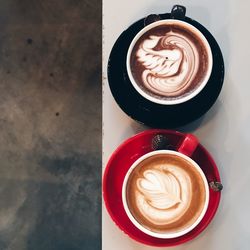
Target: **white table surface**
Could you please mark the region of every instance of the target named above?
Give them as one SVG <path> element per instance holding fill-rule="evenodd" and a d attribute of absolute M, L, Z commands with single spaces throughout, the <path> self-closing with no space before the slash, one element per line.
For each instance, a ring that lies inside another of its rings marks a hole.
<path fill-rule="evenodd" d="M 249 193 L 250 173 L 250 134 L 249 130 L 250 118 L 250 61 L 250 33 L 249 29 L 250 21 L 250 1 L 246 0 L 237 1 L 233 0 L 190 0 L 177 2 L 187 7 L 187 16 L 194 18 L 210 30 L 219 44 L 224 56 L 226 72 L 223 89 L 217 101 L 207 114 L 197 121 L 178 129 L 182 131 L 194 133 L 213 156 L 219 168 L 224 188 L 220 205 L 217 213 L 214 219 L 203 233 L 193 240 L 183 245 L 167 249 L 216 250 L 250 250 L 250 197 Z M 116 104 L 111 94 L 107 81 L 107 74 L 106 70 L 108 57 L 112 47 L 121 32 L 136 20 L 152 13 L 160 13 L 169 12 L 176 1 L 170 0 L 166 1 L 160 0 L 128 0 L 124 1 L 110 0 L 103 0 L 103 34 L 104 38 L 103 53 L 104 58 L 103 65 L 104 82 L 103 89 L 103 169 L 112 153 L 121 142 L 133 135 L 148 128 L 130 119 Z M 160 249 L 143 245 L 132 240 L 117 228 L 112 221 L 103 204 L 102 229 L 102 250 L 127 250 Z"/>

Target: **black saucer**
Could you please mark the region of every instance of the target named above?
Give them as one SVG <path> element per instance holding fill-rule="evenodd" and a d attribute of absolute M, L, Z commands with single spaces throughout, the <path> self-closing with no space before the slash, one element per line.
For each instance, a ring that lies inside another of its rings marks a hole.
<path fill-rule="evenodd" d="M 191 24 L 201 31 L 208 41 L 212 50 L 213 58 L 213 69 L 209 81 L 202 91 L 196 96 L 190 100 L 184 103 L 175 105 L 167 105 L 169 106 L 154 103 L 141 96 L 134 88 L 129 79 L 126 68 L 126 57 L 129 46 L 134 37 L 144 26 L 144 19 L 141 19 L 133 24 L 119 36 L 113 47 L 109 58 L 108 67 L 108 80 L 112 94 L 120 107 L 124 112 L 132 118 L 151 127 L 160 128 L 172 128 L 182 126 L 197 119 L 208 111 L 214 103 L 219 95 L 223 84 L 224 76 L 224 64 L 221 51 L 215 39 L 208 30 L 196 21 L 188 17 L 184 17 L 183 21 L 185 21 Z M 170 19 L 171 13 L 159 15 L 161 19 Z"/>

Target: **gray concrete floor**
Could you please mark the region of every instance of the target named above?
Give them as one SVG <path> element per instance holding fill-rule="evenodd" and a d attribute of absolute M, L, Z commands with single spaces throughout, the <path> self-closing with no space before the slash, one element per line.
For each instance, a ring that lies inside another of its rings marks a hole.
<path fill-rule="evenodd" d="M 0 0 L 0 7 L 0 250 L 89 250 L 101 248 L 101 0 Z"/>

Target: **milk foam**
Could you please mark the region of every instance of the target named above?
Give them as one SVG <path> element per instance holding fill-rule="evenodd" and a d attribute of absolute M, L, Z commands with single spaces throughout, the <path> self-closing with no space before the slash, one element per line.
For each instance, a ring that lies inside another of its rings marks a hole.
<path fill-rule="evenodd" d="M 190 202 L 192 198 L 192 184 L 189 176 L 187 172 L 181 168 L 175 165 L 171 164 L 166 164 L 162 165 L 160 164 L 151 169 L 145 170 L 137 180 L 136 185 L 136 205 L 142 215 L 146 218 L 152 223 L 156 225 L 166 225 L 172 223 L 176 221 L 185 214 L 190 205 Z"/>
<path fill-rule="evenodd" d="M 183 34 L 171 31 L 163 35 L 151 35 L 149 38 L 142 41 L 136 53 L 137 60 L 141 63 L 144 68 L 141 78 L 145 87 L 154 93 L 164 96 L 176 96 L 180 94 L 191 85 L 193 80 L 196 76 L 199 66 L 199 54 L 196 46 L 192 40 Z"/>

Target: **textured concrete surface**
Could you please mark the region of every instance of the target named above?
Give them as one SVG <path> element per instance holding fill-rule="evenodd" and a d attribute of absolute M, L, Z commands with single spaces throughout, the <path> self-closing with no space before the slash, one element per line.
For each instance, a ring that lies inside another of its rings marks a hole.
<path fill-rule="evenodd" d="M 0 5 L 0 250 L 89 250 L 101 248 L 101 112 L 101 1 L 97 0 L 1 0 Z"/>

